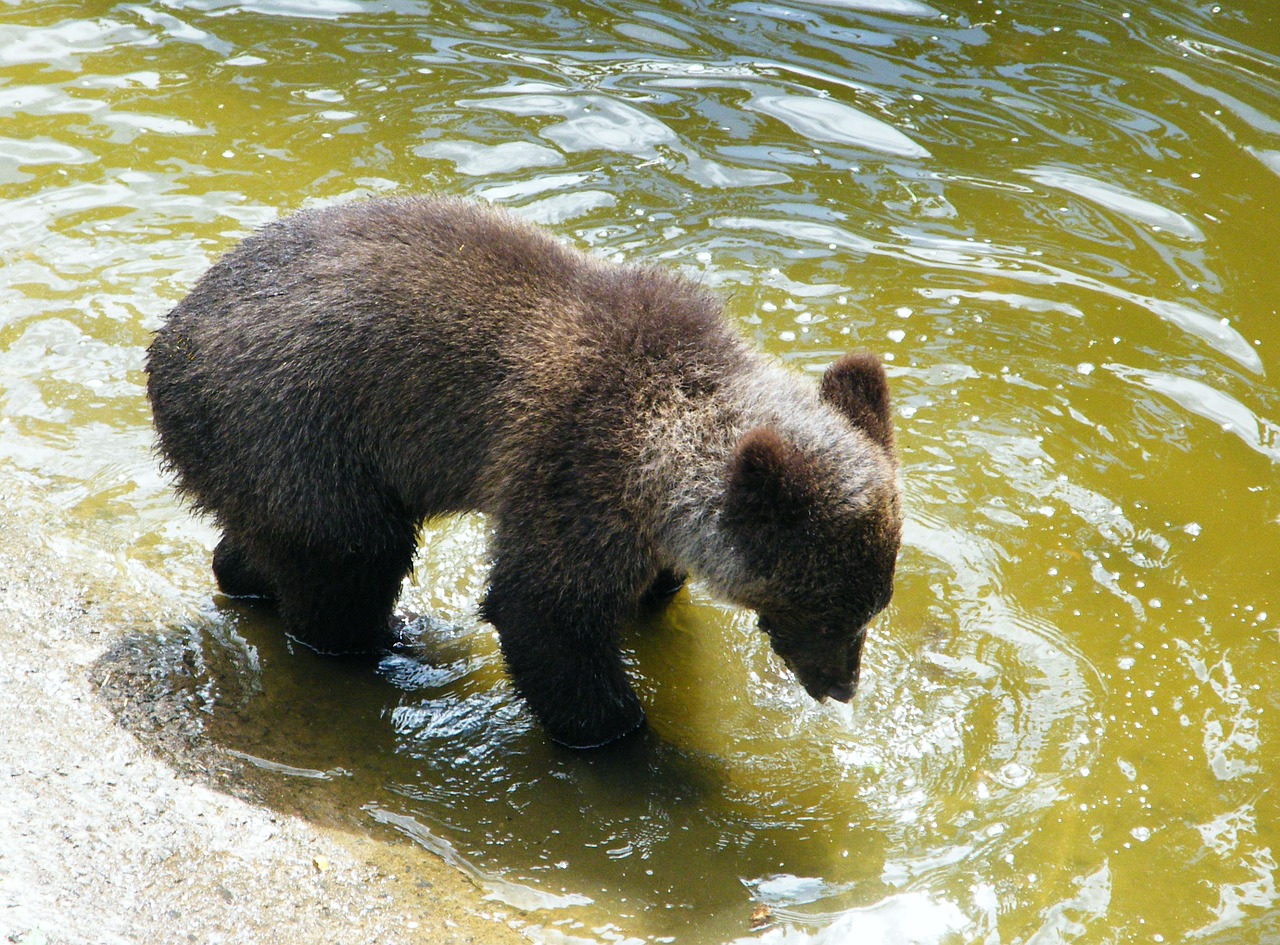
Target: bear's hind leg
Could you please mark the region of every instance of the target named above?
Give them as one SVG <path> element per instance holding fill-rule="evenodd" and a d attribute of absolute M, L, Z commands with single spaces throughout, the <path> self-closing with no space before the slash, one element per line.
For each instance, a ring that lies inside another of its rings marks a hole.
<path fill-rule="evenodd" d="M 237 598 L 257 598 L 272 602 L 275 597 L 275 588 L 269 577 L 249 560 L 248 554 L 240 543 L 233 539 L 230 534 L 225 534 L 213 551 L 212 568 L 219 587 L 226 596 Z"/>
<path fill-rule="evenodd" d="M 322 653 L 345 654 L 378 652 L 388 648 L 396 641 L 392 614 L 404 578 L 411 569 L 414 546 L 411 540 L 403 548 L 378 554 L 355 554 L 337 557 L 303 553 L 292 557 L 282 573 L 279 585 L 280 612 L 288 630 L 298 640 Z"/>

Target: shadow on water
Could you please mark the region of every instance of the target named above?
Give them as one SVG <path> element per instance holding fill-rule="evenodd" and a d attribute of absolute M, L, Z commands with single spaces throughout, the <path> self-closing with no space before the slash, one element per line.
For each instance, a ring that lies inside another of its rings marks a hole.
<path fill-rule="evenodd" d="M 522 912 L 542 940 L 585 933 L 610 939 L 609 927 L 661 941 L 696 928 L 719 941 L 749 930 L 753 908 L 773 896 L 780 904 L 826 898 L 838 890 L 817 878 L 828 872 L 833 818 L 855 816 L 853 808 L 824 812 L 820 798 L 791 798 L 768 778 L 742 786 L 740 760 L 670 738 L 670 725 L 651 687 L 641 692 L 658 720 L 634 736 L 600 750 L 577 752 L 551 743 L 530 717 L 505 679 L 491 630 L 484 625 L 456 626 L 428 617 L 410 620 L 402 649 L 376 659 L 321 656 L 289 639 L 270 610 L 220 597 L 197 619 L 163 633 L 134 635 L 122 641 L 94 669 L 101 689 L 123 723 L 185 770 L 231 791 L 342 830 L 392 832 L 415 842 L 465 872 L 493 900 Z M 699 620 L 698 607 L 676 605 L 672 619 L 654 618 L 636 631 L 647 648 L 664 648 L 676 662 L 689 656 L 680 640 Z M 884 857 L 875 833 L 851 838 L 852 854 L 877 874 Z"/>

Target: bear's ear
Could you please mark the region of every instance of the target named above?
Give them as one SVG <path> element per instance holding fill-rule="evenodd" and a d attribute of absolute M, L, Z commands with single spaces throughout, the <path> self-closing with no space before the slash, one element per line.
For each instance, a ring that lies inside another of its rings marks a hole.
<path fill-rule="evenodd" d="M 730 460 L 727 478 L 726 513 L 732 520 L 760 526 L 780 515 L 786 516 L 797 512 L 810 502 L 814 484 L 811 470 L 798 450 L 789 444 L 774 430 L 763 427 L 751 430 L 740 439 Z"/>
<path fill-rule="evenodd" d="M 868 352 L 858 352 L 844 355 L 830 366 L 823 375 L 820 394 L 821 399 L 837 409 L 853 424 L 890 452 L 893 448 L 893 432 L 890 393 L 887 376 L 879 358 Z"/>

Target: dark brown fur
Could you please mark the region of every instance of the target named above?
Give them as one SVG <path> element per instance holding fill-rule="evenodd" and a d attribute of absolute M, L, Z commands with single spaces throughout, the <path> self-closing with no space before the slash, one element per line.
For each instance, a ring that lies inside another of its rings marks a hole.
<path fill-rule="evenodd" d="M 274 598 L 290 631 L 322 651 L 372 649 L 385 642 L 389 619 L 424 519 L 470 509 L 491 516 L 493 561 L 483 613 L 496 627 L 514 684 L 554 738 L 574 746 L 601 744 L 637 727 L 644 717 L 624 673 L 617 642 L 619 628 L 641 605 L 668 598 L 691 571 L 730 601 L 759 610 L 762 629 L 815 698 L 852 696 L 866 623 L 888 602 L 901 528 L 887 381 L 874 357 L 849 354 L 826 372 L 820 394 L 746 348 L 722 321 L 718 301 L 695 285 L 663 270 L 614 266 L 563 246 L 539 229 L 472 202 L 412 197 L 306 212 L 254 234 L 211 268 L 169 316 L 150 347 L 148 391 L 164 457 L 184 493 L 224 529 L 213 567 L 225 592 Z"/>

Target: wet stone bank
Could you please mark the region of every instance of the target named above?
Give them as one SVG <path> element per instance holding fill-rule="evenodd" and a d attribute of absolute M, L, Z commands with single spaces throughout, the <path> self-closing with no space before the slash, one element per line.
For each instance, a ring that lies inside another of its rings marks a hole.
<path fill-rule="evenodd" d="M 170 662 L 187 656 L 178 639 L 128 633 L 129 626 L 148 625 L 145 598 L 122 604 L 104 585 L 91 560 L 47 552 L 36 527 L 6 514 L 0 521 L 0 777 L 0 936 L 23 945 L 158 943 L 433 942 L 522 942 L 464 875 L 407 841 L 351 833 L 338 824 L 274 809 L 253 766 L 212 745 L 203 737 L 199 693 L 172 684 L 185 675 Z"/>

